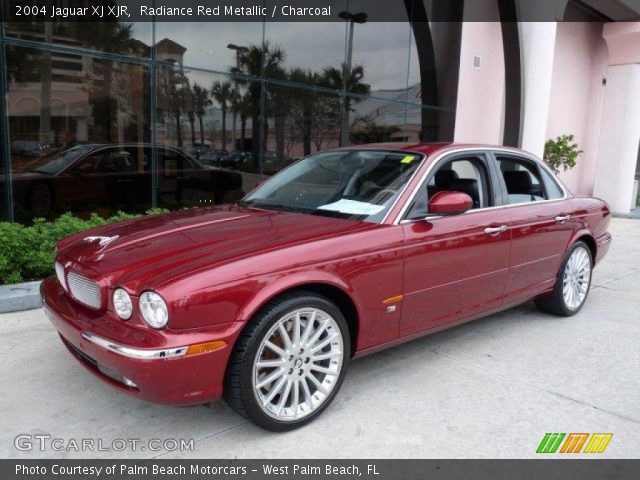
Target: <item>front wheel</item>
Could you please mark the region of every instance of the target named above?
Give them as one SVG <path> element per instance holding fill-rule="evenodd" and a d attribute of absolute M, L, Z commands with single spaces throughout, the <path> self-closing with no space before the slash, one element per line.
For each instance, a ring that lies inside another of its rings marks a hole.
<path fill-rule="evenodd" d="M 325 298 L 310 292 L 299 292 L 283 296 L 271 302 L 252 319 L 239 339 L 230 360 L 225 381 L 225 399 L 239 413 L 265 429 L 276 431 L 285 431 L 297 428 L 316 418 L 331 402 L 339 390 L 348 366 L 350 355 L 350 336 L 344 316 L 336 306 Z"/>
<path fill-rule="evenodd" d="M 584 242 L 580 241 L 574 244 L 569 251 L 559 270 L 553 292 L 548 296 L 539 298 L 535 302 L 537 307 L 544 311 L 561 316 L 570 316 L 576 314 L 583 306 L 588 294 L 591 284 L 593 261 L 590 249 Z"/>

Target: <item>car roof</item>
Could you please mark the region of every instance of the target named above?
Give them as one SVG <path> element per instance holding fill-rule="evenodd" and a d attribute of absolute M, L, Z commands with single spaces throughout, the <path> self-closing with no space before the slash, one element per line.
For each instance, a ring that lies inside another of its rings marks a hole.
<path fill-rule="evenodd" d="M 366 149 L 375 150 L 387 150 L 412 151 L 422 153 L 428 156 L 435 153 L 449 150 L 466 149 L 480 149 L 484 150 L 489 149 L 511 150 L 515 153 L 523 153 L 524 151 L 520 149 L 512 147 L 497 145 L 473 143 L 451 142 L 438 142 L 426 143 L 404 142 L 386 142 L 382 143 L 377 143 L 354 145 L 339 148 L 339 149 L 354 150 Z"/>

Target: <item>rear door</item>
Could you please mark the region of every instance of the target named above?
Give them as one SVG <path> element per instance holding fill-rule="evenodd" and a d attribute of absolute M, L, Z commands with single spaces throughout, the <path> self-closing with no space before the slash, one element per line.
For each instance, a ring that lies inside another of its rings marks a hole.
<path fill-rule="evenodd" d="M 561 187 L 539 163 L 523 155 L 495 151 L 494 156 L 500 176 L 500 181 L 503 192 L 503 203 L 509 206 L 511 217 L 509 225 L 512 237 L 510 266 L 505 294 L 507 302 L 513 302 L 530 297 L 547 289 L 554 284 L 556 275 L 573 230 L 570 214 L 572 210 L 570 200 L 564 198 L 565 194 Z"/>
<path fill-rule="evenodd" d="M 496 208 L 501 200 L 501 190 L 495 186 L 497 174 L 489 156 L 482 152 L 447 155 L 435 165 L 418 191 L 402 224 L 405 237 L 404 297 L 402 302 L 401 337 L 431 329 L 502 305 L 509 264 L 510 236 L 508 225 L 511 221 L 509 209 Z M 461 191 L 470 195 L 474 202 L 473 208 L 464 214 L 436 217 L 430 216 L 427 207 L 428 198 L 442 190 Z"/>

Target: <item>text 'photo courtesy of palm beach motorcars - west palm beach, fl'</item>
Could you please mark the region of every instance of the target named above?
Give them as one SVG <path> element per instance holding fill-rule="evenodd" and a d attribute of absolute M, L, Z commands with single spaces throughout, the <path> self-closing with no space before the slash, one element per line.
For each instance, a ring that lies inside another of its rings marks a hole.
<path fill-rule="evenodd" d="M 334 149 L 306 156 L 255 188 L 237 203 L 163 214 L 100 227 L 67 237 L 56 245 L 55 275 L 41 284 L 42 305 L 70 353 L 89 370 L 114 387 L 145 400 L 174 405 L 204 404 L 223 397 L 237 412 L 265 429 L 283 431 L 300 427 L 320 415 L 338 393 L 351 359 L 534 299 L 540 309 L 562 317 L 577 314 L 587 300 L 593 269 L 610 248 L 609 207 L 602 199 L 573 196 L 539 159 L 518 149 L 466 144 L 424 144 L 384 143 Z"/>

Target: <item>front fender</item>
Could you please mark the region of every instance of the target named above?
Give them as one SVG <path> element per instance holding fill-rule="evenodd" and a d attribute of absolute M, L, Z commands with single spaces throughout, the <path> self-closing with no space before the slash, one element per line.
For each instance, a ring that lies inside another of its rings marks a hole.
<path fill-rule="evenodd" d="M 311 284 L 321 284 L 331 286 L 339 289 L 350 297 L 359 313 L 361 309 L 355 294 L 355 293 L 348 283 L 338 276 L 328 272 L 320 270 L 307 271 L 287 274 L 282 275 L 276 278 L 272 278 L 270 282 L 256 293 L 251 300 L 240 309 L 238 316 L 238 321 L 246 322 L 266 303 L 276 296 L 288 290 L 301 287 Z"/>

